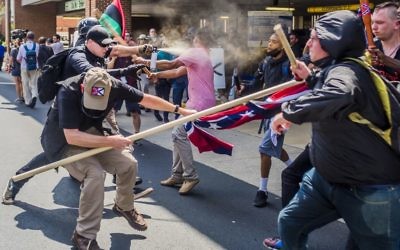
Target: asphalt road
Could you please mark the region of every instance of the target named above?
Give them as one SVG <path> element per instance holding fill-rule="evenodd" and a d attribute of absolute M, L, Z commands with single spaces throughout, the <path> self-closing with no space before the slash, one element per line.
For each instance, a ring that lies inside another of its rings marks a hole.
<path fill-rule="evenodd" d="M 258 146 L 261 136 L 256 134 L 258 122 L 254 122 L 233 130 L 218 132 L 218 136 L 234 144 L 233 156 L 223 156 L 212 153 L 194 154 L 201 181 L 190 196 L 180 196 L 175 188 L 162 187 L 158 182 L 170 175 L 170 167 L 172 159 L 170 130 L 141 140 L 141 145 L 136 147 L 134 153 L 139 162 L 139 173 L 145 182 L 139 188 L 153 187 L 155 191 L 151 196 L 138 200 L 135 205 L 144 215 L 149 225 L 148 231 L 141 232 L 131 229 L 126 221 L 113 213 L 112 209 L 115 187 L 111 182 L 111 175 L 107 176 L 105 184 L 105 201 L 104 214 L 100 231 L 97 239 L 100 246 L 107 249 L 263 249 L 262 241 L 265 237 L 277 235 L 276 221 L 280 206 L 280 173 L 284 166 L 281 162 L 274 160 L 268 187 L 270 192 L 269 205 L 264 208 L 255 208 L 252 204 L 259 181 L 259 163 Z M 68 173 L 61 167 L 58 173 L 52 170 L 34 177 L 26 184 L 17 197 L 17 203 L 12 206 L 0 205 L 0 249 L 71 249 L 70 237 L 75 226 L 78 213 L 79 186 L 69 178 Z M 38 104 L 34 110 L 14 103 L 15 89 L 6 74 L 0 72 L 0 164 L 2 171 L 0 178 L 0 187 L 2 191 L 10 177 L 24 164 L 41 151 L 39 138 L 49 105 Z M 321 249 L 328 250 L 343 249 L 348 232 L 345 225 L 338 221 L 313 232 L 310 236 L 309 243 L 310 249 Z M 293 129 L 288 135 L 285 146 L 292 158 L 300 153 L 303 145 L 307 142 L 309 133 L 307 125 Z M 117 117 L 124 134 L 129 134 L 132 129 L 131 120 L 121 112 Z M 142 118 L 142 130 L 158 125 L 151 113 L 143 113 Z"/>

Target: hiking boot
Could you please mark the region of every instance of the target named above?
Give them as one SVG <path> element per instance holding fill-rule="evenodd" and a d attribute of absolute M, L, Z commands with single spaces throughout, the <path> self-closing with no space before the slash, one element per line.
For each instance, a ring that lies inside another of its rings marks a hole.
<path fill-rule="evenodd" d="M 74 246 L 79 250 L 102 250 L 95 239 L 92 240 L 84 237 L 80 235 L 74 230 L 73 236 L 72 236 L 71 240 Z"/>
<path fill-rule="evenodd" d="M 183 195 L 188 193 L 189 192 L 199 183 L 199 179 L 195 179 L 193 180 L 185 180 L 182 185 L 180 189 L 179 190 L 179 194 Z"/>
<path fill-rule="evenodd" d="M 273 250 L 281 249 L 283 245 L 281 239 L 278 237 L 271 237 L 273 238 L 268 238 L 264 239 L 263 244 L 266 247 Z"/>
<path fill-rule="evenodd" d="M 14 204 L 15 200 L 16 193 L 14 188 L 13 185 L 13 181 L 10 179 L 6 187 L 6 188 L 3 193 L 2 198 L 2 203 L 6 205 L 10 205 Z"/>
<path fill-rule="evenodd" d="M 265 207 L 267 205 L 268 193 L 266 191 L 258 190 L 256 194 L 256 196 L 253 205 L 256 207 Z"/>
<path fill-rule="evenodd" d="M 182 180 L 179 180 L 173 177 L 169 177 L 169 178 L 160 182 L 161 185 L 166 186 L 181 186 L 183 182 Z"/>
<path fill-rule="evenodd" d="M 131 227 L 139 231 L 144 231 L 147 229 L 147 225 L 142 215 L 140 213 L 139 214 L 135 208 L 129 211 L 124 211 L 121 209 L 115 204 L 113 208 L 113 210 L 117 215 L 125 217 L 126 221 L 127 220 Z"/>

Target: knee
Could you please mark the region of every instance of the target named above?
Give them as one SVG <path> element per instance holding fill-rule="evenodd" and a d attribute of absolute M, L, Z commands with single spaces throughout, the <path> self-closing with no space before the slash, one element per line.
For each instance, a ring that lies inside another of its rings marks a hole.
<path fill-rule="evenodd" d="M 138 167 L 138 163 L 136 159 L 132 157 L 132 158 L 127 159 L 121 166 L 117 166 L 117 174 L 123 174 L 132 173 L 136 174 L 137 172 Z"/>

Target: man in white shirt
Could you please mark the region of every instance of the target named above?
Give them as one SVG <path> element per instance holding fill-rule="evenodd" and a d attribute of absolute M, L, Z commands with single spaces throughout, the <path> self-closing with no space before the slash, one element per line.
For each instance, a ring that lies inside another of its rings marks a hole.
<path fill-rule="evenodd" d="M 17 57 L 17 61 L 21 63 L 21 78 L 23 86 L 23 94 L 26 105 L 31 108 L 35 106 L 38 94 L 37 81 L 39 73 L 37 62 L 37 58 L 39 51 L 39 44 L 34 42 L 34 34 L 31 30 L 27 34 L 26 39 L 27 39 L 25 43 L 19 47 L 19 51 Z"/>
<path fill-rule="evenodd" d="M 56 54 L 64 50 L 64 47 L 61 41 L 61 38 L 59 34 L 55 34 L 53 37 L 53 42 L 54 42 L 51 46 L 53 50 L 54 54 Z"/>

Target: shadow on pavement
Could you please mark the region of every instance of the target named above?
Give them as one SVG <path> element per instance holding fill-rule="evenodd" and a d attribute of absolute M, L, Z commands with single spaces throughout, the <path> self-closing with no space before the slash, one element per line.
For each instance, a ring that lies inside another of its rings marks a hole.
<path fill-rule="evenodd" d="M 145 236 L 139 235 L 133 234 L 135 235 L 130 234 L 116 233 L 111 233 L 111 245 L 110 250 L 128 250 L 132 249 L 131 244 L 132 241 L 135 240 L 145 240 L 146 238 Z"/>
<path fill-rule="evenodd" d="M 16 201 L 15 206 L 16 206 L 26 211 L 22 212 L 15 217 L 15 221 L 17 222 L 16 226 L 23 230 L 29 229 L 30 230 L 38 230 L 42 231 L 45 236 L 53 240 L 67 245 L 71 245 L 71 236 L 76 224 L 76 218 L 78 215 L 78 210 L 73 208 L 47 209 L 39 207 L 20 201 Z M 70 234 L 65 232 L 72 232 Z"/>

